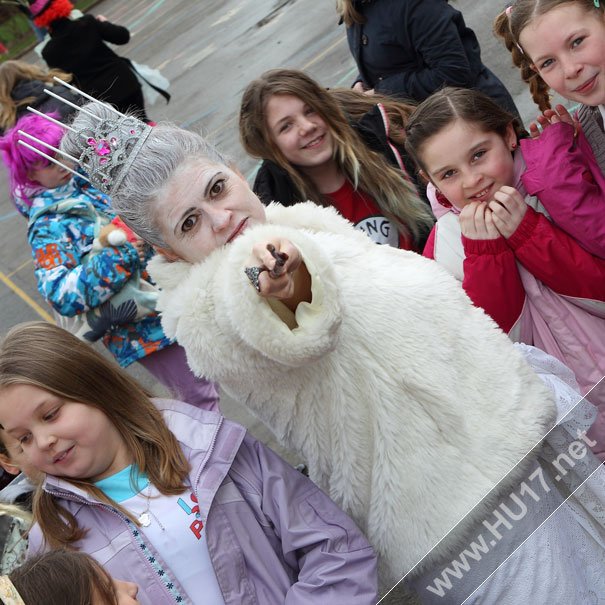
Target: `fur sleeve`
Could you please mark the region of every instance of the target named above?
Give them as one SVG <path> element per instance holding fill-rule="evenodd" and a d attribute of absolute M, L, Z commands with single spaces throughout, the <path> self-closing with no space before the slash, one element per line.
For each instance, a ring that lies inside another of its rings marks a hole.
<path fill-rule="evenodd" d="M 360 245 L 366 245 L 371 241 L 363 231 L 355 229 L 352 223 L 340 215 L 334 207 L 328 207 L 320 206 L 312 202 L 299 203 L 289 207 L 285 207 L 280 204 L 274 202 L 267 207 L 266 212 L 268 222 L 277 225 L 287 225 L 317 233 L 331 233 L 345 236 L 353 240 Z"/>
<path fill-rule="evenodd" d="M 343 248 L 341 234 L 349 236 L 345 250 L 374 245 L 363 233 L 356 233 L 349 223 L 331 211 L 311 204 L 302 204 L 302 214 L 310 214 L 310 230 L 272 224 L 265 224 L 250 229 L 230 245 L 216 250 L 201 263 L 192 266 L 182 262 L 171 263 L 158 256 L 148 265 L 151 275 L 161 288 L 158 307 L 162 314 L 162 324 L 167 336 L 174 338 L 186 349 L 190 365 L 195 372 L 219 381 L 231 374 L 255 367 L 264 372 L 279 371 L 279 366 L 302 366 L 333 350 L 337 343 L 342 313 L 342 306 L 337 275 L 332 258 Z M 281 320 L 265 299 L 258 296 L 243 270 L 249 264 L 253 244 L 266 241 L 275 237 L 289 238 L 301 252 L 312 279 L 312 303 L 301 303 L 296 312 L 296 327 L 292 330 Z M 289 224 L 307 221 L 297 208 L 296 220 L 289 216 Z M 279 213 L 292 210 L 277 205 Z M 278 365 L 267 364 L 270 359 Z"/>
<path fill-rule="evenodd" d="M 297 229 L 266 224 L 249 231 L 235 241 L 229 249 L 228 258 L 228 269 L 225 273 L 220 292 L 221 305 L 228 313 L 233 326 L 237 330 L 244 341 L 267 357 L 285 365 L 302 365 L 316 359 L 335 347 L 342 309 L 338 284 L 338 278 L 330 257 L 329 236 L 315 234 Z M 265 299 L 259 296 L 250 284 L 243 268 L 248 264 L 252 247 L 255 243 L 269 241 L 276 237 L 288 238 L 300 251 L 312 279 L 312 302 L 299 304 L 295 316 L 297 327 L 290 329 L 275 313 Z"/>

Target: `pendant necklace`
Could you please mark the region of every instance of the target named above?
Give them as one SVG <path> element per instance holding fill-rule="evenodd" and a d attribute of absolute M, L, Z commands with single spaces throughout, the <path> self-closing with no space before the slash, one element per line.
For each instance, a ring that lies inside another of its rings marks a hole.
<path fill-rule="evenodd" d="M 138 518 L 140 525 L 144 527 L 148 527 L 151 523 L 151 519 L 149 513 L 145 510 Z"/>
<path fill-rule="evenodd" d="M 148 527 L 151 525 L 152 517 L 153 517 L 160 527 L 163 532 L 165 529 L 164 527 L 157 517 L 152 513 L 150 505 L 151 493 L 152 484 L 149 481 L 147 489 L 146 502 L 146 507 L 144 511 L 140 513 L 137 519 L 139 524 L 143 527 Z"/>
<path fill-rule="evenodd" d="M 149 482 L 147 487 L 146 506 L 145 510 L 139 515 L 138 520 L 139 524 L 144 527 L 148 527 L 151 524 L 150 507 L 151 483 Z"/>

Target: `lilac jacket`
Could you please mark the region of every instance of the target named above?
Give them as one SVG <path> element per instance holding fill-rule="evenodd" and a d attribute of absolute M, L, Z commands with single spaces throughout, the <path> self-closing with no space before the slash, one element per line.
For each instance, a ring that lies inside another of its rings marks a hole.
<path fill-rule="evenodd" d="M 377 601 L 376 557 L 370 545 L 352 521 L 313 483 L 248 434 L 244 428 L 217 415 L 176 401 L 155 400 L 171 431 L 176 435 L 191 466 L 190 480 L 199 502 L 211 559 L 226 605 L 290 605 L 338 603 L 369 605 Z M 80 526 L 91 529 L 74 547 L 92 555 L 116 578 L 136 582 L 140 588 L 138 598 L 143 605 L 158 605 L 180 603 L 204 603 L 204 585 L 199 585 L 199 594 L 186 594 L 162 559 L 145 537 L 143 528 L 138 528 L 116 510 L 91 498 L 87 493 L 56 477 L 47 476 L 44 488 L 61 499 L 62 505 L 74 514 Z M 39 525 L 35 525 L 30 535 L 30 554 L 45 549 Z"/>

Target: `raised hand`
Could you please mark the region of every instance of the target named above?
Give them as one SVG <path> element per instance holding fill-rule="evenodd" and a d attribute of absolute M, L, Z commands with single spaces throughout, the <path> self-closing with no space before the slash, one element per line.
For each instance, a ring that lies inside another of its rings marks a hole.
<path fill-rule="evenodd" d="M 463 235 L 469 239 L 480 240 L 497 239 L 500 235 L 493 222 L 492 213 L 486 202 L 471 202 L 461 210 L 459 218 L 460 227 Z"/>
<path fill-rule="evenodd" d="M 308 275 L 299 250 L 287 239 L 277 238 L 269 242 L 258 243 L 253 247 L 252 256 L 245 271 L 250 280 L 261 296 L 282 300 L 293 309 L 302 300 L 310 300 L 310 282 L 308 283 Z"/>
<path fill-rule="evenodd" d="M 489 202 L 489 207 L 492 213 L 493 222 L 499 234 L 508 239 L 516 230 L 524 217 L 527 210 L 527 206 L 523 197 L 515 188 L 508 186 L 503 186 L 495 193 L 493 201 Z"/>
<path fill-rule="evenodd" d="M 536 121 L 531 123 L 529 126 L 529 131 L 532 138 L 538 138 L 543 130 L 550 125 L 561 122 L 569 124 L 573 126 L 576 132 L 579 128 L 579 124 L 563 105 L 559 104 L 554 108 L 546 110 L 537 117 Z"/>

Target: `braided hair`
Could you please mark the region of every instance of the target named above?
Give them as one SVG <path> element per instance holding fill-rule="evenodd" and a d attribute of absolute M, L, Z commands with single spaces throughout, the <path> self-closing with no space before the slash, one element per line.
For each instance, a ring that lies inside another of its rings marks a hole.
<path fill-rule="evenodd" d="M 520 69 L 522 78 L 529 86 L 532 98 L 541 111 L 551 108 L 550 96 L 549 92 L 550 88 L 535 69 L 532 59 L 525 52 L 520 44 L 519 39 L 521 32 L 536 18 L 547 13 L 556 7 L 566 4 L 579 4 L 588 12 L 597 10 L 603 12 L 603 5 L 597 7 L 593 0 L 516 0 L 495 18 L 493 26 L 494 33 L 503 40 L 506 47 L 511 53 L 513 64 Z"/>

